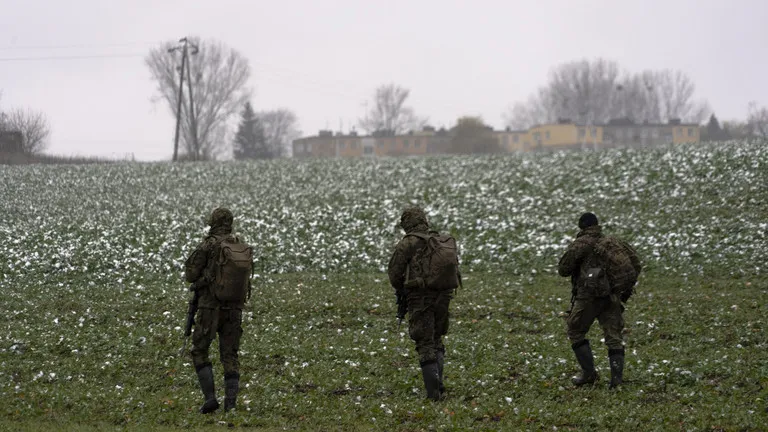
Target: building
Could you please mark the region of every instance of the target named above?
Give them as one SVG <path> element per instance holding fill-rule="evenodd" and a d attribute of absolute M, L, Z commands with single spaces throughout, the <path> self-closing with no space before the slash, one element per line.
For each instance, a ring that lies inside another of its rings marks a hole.
<path fill-rule="evenodd" d="M 668 144 L 695 143 L 700 142 L 700 127 L 696 124 L 681 123 L 680 120 L 674 119 L 665 124 L 647 123 L 635 123 L 628 119 L 614 119 L 605 124 L 588 125 L 575 123 L 567 119 L 561 119 L 557 123 L 538 125 L 526 130 L 512 130 L 493 131 L 503 151 L 510 152 L 552 151 L 577 149 L 624 148 L 641 148 Z M 366 136 L 359 136 L 355 131 L 348 134 L 323 130 L 315 136 L 298 139 L 293 142 L 293 155 L 297 158 L 320 157 L 355 157 L 414 156 L 445 153 L 451 139 L 450 132 L 444 129 L 437 130 L 426 126 L 423 130 L 401 135 L 382 133 Z"/>
<path fill-rule="evenodd" d="M 604 127 L 603 147 L 618 147 L 637 148 L 652 147 L 666 144 L 696 143 L 700 141 L 700 128 L 698 124 L 681 123 L 679 119 L 673 119 L 666 123 L 635 123 L 628 118 L 610 120 Z"/>
<path fill-rule="evenodd" d="M 355 132 L 344 134 L 340 132 L 335 133 L 325 130 L 320 131 L 317 136 L 301 138 L 293 141 L 293 156 L 297 158 L 318 157 L 372 157 L 395 156 L 415 156 L 441 153 L 447 145 L 449 138 L 447 131 L 427 127 L 423 130 L 402 135 L 386 134 L 376 134 L 369 136 L 360 136 Z"/>

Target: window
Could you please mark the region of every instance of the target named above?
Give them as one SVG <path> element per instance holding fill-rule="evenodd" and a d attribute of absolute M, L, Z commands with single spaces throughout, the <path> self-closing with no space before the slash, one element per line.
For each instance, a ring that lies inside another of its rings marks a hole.
<path fill-rule="evenodd" d="M 641 128 L 640 134 L 641 138 L 645 139 L 648 135 L 648 130 L 644 128 L 642 130 Z"/>
<path fill-rule="evenodd" d="M 545 139 L 549 140 L 550 138 L 550 131 L 547 130 L 545 133 Z"/>
<path fill-rule="evenodd" d="M 694 129 L 692 128 L 688 128 L 688 135 L 689 137 L 693 137 L 694 135 Z"/>
<path fill-rule="evenodd" d="M 659 130 L 656 128 L 652 128 L 650 132 L 651 132 L 651 137 L 655 139 L 659 137 Z"/>
<path fill-rule="evenodd" d="M 342 150 L 346 148 L 346 142 L 340 142 L 340 147 Z"/>
<path fill-rule="evenodd" d="M 512 139 L 513 143 L 518 143 L 519 141 L 519 136 L 517 135 L 513 135 Z"/>
<path fill-rule="evenodd" d="M 597 135 L 597 129 L 595 128 L 591 128 L 591 137 L 596 137 Z"/>
<path fill-rule="evenodd" d="M 415 138 L 414 141 L 414 146 L 415 148 L 419 148 L 421 145 L 421 140 L 419 138 Z"/>
<path fill-rule="evenodd" d="M 409 141 L 408 139 L 404 139 L 403 142 L 403 146 L 404 148 L 408 148 L 409 146 Z"/>
<path fill-rule="evenodd" d="M 683 131 L 682 128 L 677 128 L 677 135 L 681 136 L 683 135 Z"/>
<path fill-rule="evenodd" d="M 369 155 L 373 154 L 374 150 L 373 147 L 367 146 L 365 147 L 364 148 L 364 153 L 365 155 Z"/>
<path fill-rule="evenodd" d="M 585 128 L 579 128 L 578 133 L 578 137 L 580 138 L 584 138 L 586 136 L 586 132 Z"/>

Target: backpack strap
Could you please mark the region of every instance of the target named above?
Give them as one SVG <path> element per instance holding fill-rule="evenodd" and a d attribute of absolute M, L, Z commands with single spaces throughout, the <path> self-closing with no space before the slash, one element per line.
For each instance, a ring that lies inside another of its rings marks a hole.
<path fill-rule="evenodd" d="M 420 238 L 424 240 L 427 240 L 432 237 L 431 235 L 427 234 L 417 233 L 413 232 L 411 233 L 407 233 L 405 236 L 405 237 L 412 236 Z"/>

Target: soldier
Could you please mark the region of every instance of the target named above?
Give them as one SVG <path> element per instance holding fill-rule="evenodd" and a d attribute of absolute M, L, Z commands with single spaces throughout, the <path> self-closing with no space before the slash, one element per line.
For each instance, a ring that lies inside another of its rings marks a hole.
<path fill-rule="evenodd" d="M 614 292 L 607 281 L 603 289 L 594 287 L 603 285 L 587 283 L 588 279 L 597 273 L 596 268 L 600 266 L 600 258 L 595 252 L 595 244 L 604 237 L 596 216 L 592 213 L 584 213 L 580 218 L 578 224 L 580 230 L 575 241 L 569 247 L 559 261 L 558 270 L 560 276 L 571 277 L 574 298 L 571 311 L 567 319 L 567 333 L 573 350 L 581 368 L 581 374 L 572 380 L 576 386 L 594 383 L 598 377 L 594 367 L 593 353 L 586 335 L 595 319 L 599 321 L 608 350 L 611 375 L 610 389 L 619 385 L 623 382 L 624 349 L 622 334 L 624 326 L 623 314 L 624 308 L 621 302 L 625 302 L 631 294 Z M 619 241 L 622 248 L 626 250 L 633 266 L 637 265 L 632 286 L 636 278 L 636 274 L 639 270 L 639 260 L 633 250 L 626 243 Z"/>
<path fill-rule="evenodd" d="M 206 222 L 210 227 L 208 234 L 185 262 L 185 277 L 188 282 L 193 283 L 198 295 L 198 310 L 192 337 L 193 345 L 191 353 L 201 389 L 205 400 L 199 411 L 205 414 L 217 410 L 219 406 L 216 396 L 212 366 L 209 356 L 209 347 L 218 334 L 219 342 L 220 360 L 224 368 L 225 388 L 225 412 L 235 408 L 239 385 L 239 364 L 238 353 L 242 332 L 242 310 L 251 289 L 250 277 L 253 269 L 252 249 L 232 234 L 233 215 L 227 208 L 216 208 Z"/>
<path fill-rule="evenodd" d="M 404 296 L 407 300 L 409 334 L 416 346 L 428 399 L 439 400 L 444 394 L 443 373 L 445 354 L 443 336 L 447 334 L 449 323 L 449 306 L 455 288 L 459 287 L 460 277 L 457 246 L 454 239 L 449 236 L 441 236 L 435 231 L 430 231 L 426 215 L 423 210 L 417 207 L 409 207 L 401 214 L 400 226 L 407 234 L 397 245 L 388 266 L 388 277 L 398 296 Z"/>

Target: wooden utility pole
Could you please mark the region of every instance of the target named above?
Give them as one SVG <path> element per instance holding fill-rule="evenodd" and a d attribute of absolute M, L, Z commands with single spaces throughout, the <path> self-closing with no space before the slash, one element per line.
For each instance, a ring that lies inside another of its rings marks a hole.
<path fill-rule="evenodd" d="M 178 98 L 176 116 L 176 124 L 174 142 L 173 160 L 175 163 L 178 159 L 178 146 L 180 130 L 181 113 L 183 97 L 183 84 L 185 73 L 185 68 L 187 60 L 187 37 L 178 40 L 183 45 L 168 49 L 168 53 L 172 53 L 180 49 L 182 50 L 182 58 L 180 70 L 180 77 Z"/>
<path fill-rule="evenodd" d="M 196 119 L 194 109 L 194 105 L 193 90 L 191 74 L 191 67 L 189 64 L 189 55 L 185 56 L 187 63 L 187 81 L 189 97 L 189 112 L 190 120 L 191 136 L 193 143 L 193 147 L 195 151 L 195 160 L 199 160 L 200 156 L 200 151 L 197 132 L 198 134 Z M 199 51 L 199 47 L 190 42 L 189 44 L 192 48 L 191 55 L 196 55 Z"/>

